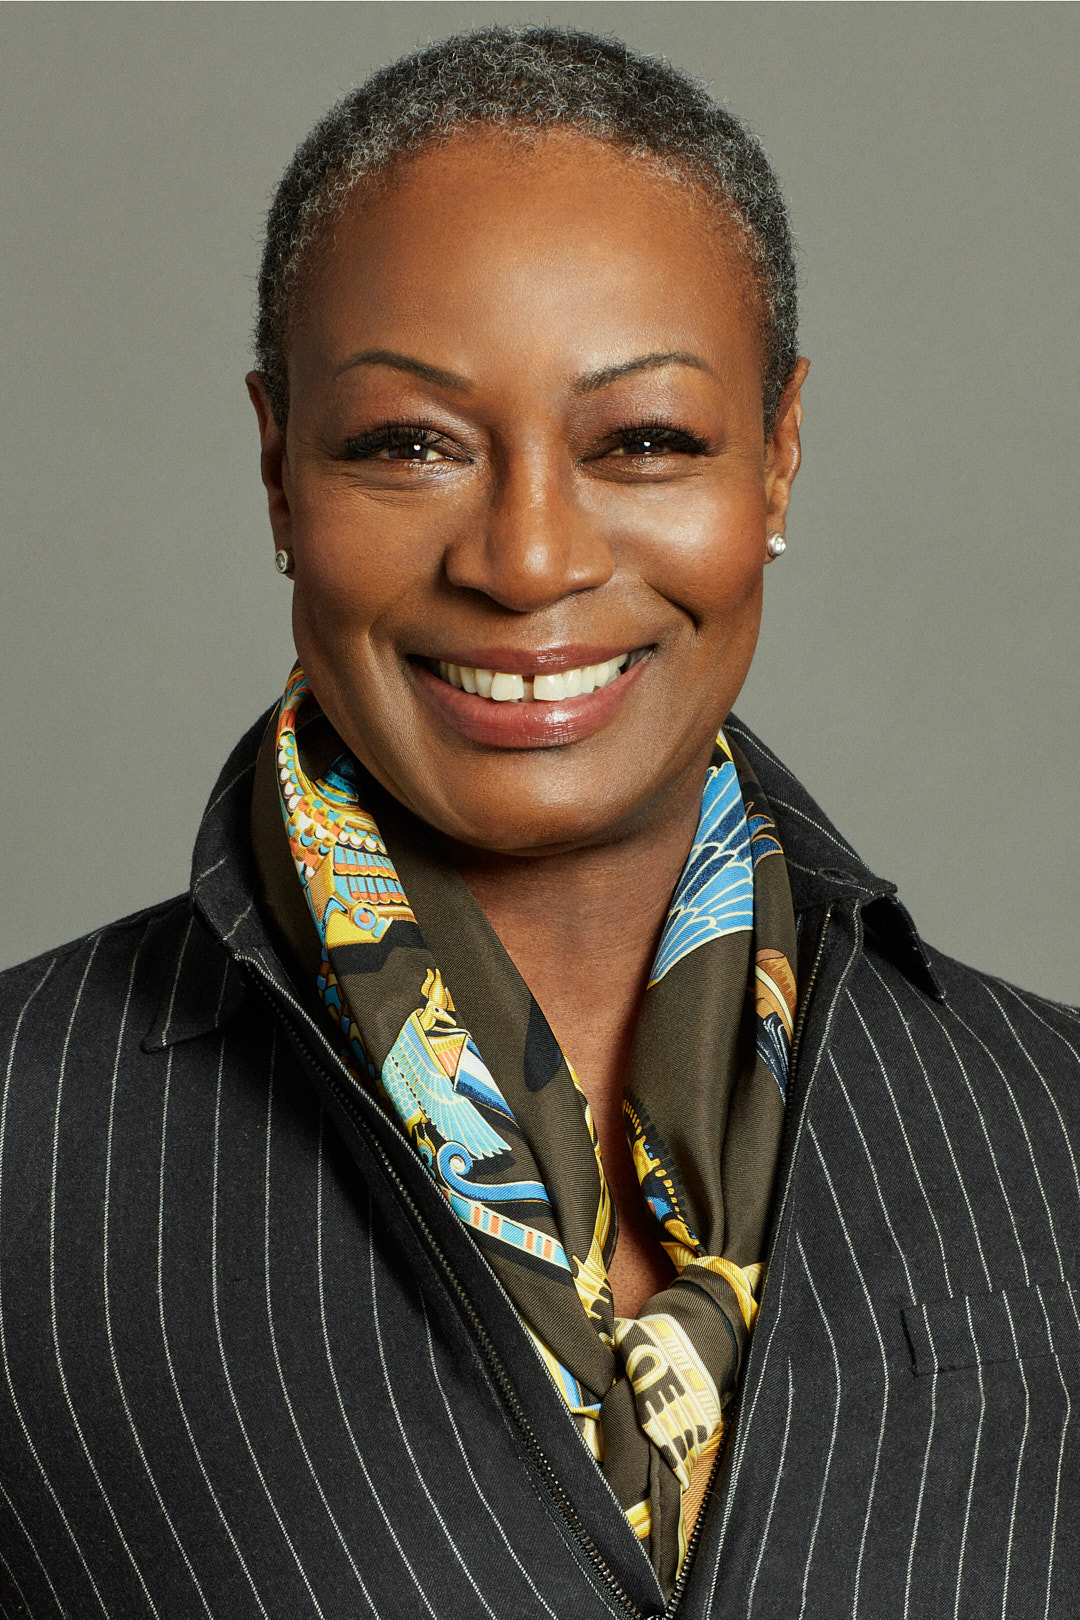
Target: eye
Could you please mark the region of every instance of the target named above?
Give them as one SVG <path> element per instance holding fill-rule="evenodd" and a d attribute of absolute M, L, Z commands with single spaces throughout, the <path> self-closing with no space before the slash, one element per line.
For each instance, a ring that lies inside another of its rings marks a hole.
<path fill-rule="evenodd" d="M 437 430 L 426 425 L 389 422 L 369 431 L 352 436 L 344 442 L 343 451 L 346 460 L 409 462 L 420 465 L 455 459 L 446 440 Z"/>
<path fill-rule="evenodd" d="M 618 428 L 593 460 L 603 456 L 611 456 L 620 460 L 637 460 L 641 461 L 673 459 L 680 455 L 700 455 L 707 452 L 708 446 L 699 436 L 667 423 L 639 423 Z"/>
<path fill-rule="evenodd" d="M 408 442 L 387 445 L 383 453 L 388 460 L 396 460 L 425 462 L 440 459 L 440 452 L 435 445 L 415 438 Z"/>

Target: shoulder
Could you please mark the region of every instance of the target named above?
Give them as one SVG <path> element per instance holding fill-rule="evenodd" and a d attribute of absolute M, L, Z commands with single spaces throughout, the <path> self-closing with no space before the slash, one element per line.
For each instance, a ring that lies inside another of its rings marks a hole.
<path fill-rule="evenodd" d="M 74 1040 L 83 1053 L 119 1049 L 130 1040 L 143 1045 L 165 1026 L 179 998 L 186 1008 L 191 1002 L 193 985 L 217 996 L 229 966 L 224 951 L 199 920 L 186 893 L 123 918 L 0 973 L 0 1079 L 15 1066 L 55 1070 Z"/>
<path fill-rule="evenodd" d="M 1080 1112 L 1080 1009 L 1045 998 L 964 963 L 920 942 L 925 962 L 941 995 L 929 995 L 877 950 L 872 934 L 868 934 L 862 951 L 857 953 L 846 991 L 868 1038 L 883 1057 L 900 1064 L 911 1062 L 934 1078 L 952 1074 L 962 1093 L 994 1091 L 1009 1109 L 1028 1093 L 1045 1098 L 1049 1090 L 1074 1113 Z"/>
<path fill-rule="evenodd" d="M 941 985 L 949 1018 L 1000 1060 L 1022 1067 L 1035 1061 L 1043 1073 L 1067 1073 L 1076 1081 L 1080 1081 L 1080 1008 L 1051 1000 L 931 949 L 927 951 L 934 972 Z"/>

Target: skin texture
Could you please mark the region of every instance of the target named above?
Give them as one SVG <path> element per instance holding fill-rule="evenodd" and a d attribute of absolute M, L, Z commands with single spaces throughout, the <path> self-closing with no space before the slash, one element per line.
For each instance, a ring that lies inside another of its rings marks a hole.
<path fill-rule="evenodd" d="M 291 407 L 284 435 L 273 419 L 260 375 L 247 379 L 258 417 L 275 545 L 293 553 L 295 643 L 316 695 L 341 736 L 384 787 L 437 830 L 548 1018 L 590 1098 L 621 1227 L 611 1278 L 617 1312 L 630 1316 L 671 1274 L 638 1189 L 621 1121 L 621 1091 L 637 1011 L 670 897 L 692 841 L 711 744 L 745 680 L 758 634 L 767 534 L 783 529 L 799 452 L 801 361 L 768 439 L 763 432 L 760 347 L 752 282 L 727 227 L 692 189 L 593 139 L 558 131 L 523 144 L 486 130 L 422 152 L 375 194 L 355 196 L 308 266 L 287 349 Z M 575 667 L 581 646 L 607 655 L 649 649 L 592 729 L 574 720 L 531 746 L 500 746 L 463 732 L 421 659 L 502 668 Z M 682 355 L 622 372 L 628 361 Z"/>

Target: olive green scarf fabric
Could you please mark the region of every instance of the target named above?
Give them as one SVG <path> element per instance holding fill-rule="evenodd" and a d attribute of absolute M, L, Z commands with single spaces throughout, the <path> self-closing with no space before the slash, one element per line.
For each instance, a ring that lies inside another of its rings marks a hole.
<path fill-rule="evenodd" d="M 673 898 L 635 1033 L 623 1113 L 639 1182 L 677 1276 L 631 1320 L 615 1317 L 607 1274 L 618 1234 L 588 1104 L 548 1023 L 460 876 L 439 856 L 438 841 L 372 781 L 331 730 L 296 666 L 261 752 L 251 816 L 264 902 L 354 1075 L 382 1099 L 501 1280 L 668 1593 L 673 1589 L 741 1371 L 760 1293 L 764 1237 L 781 1134 L 795 1006 L 795 929 L 785 861 L 768 808 L 746 761 L 720 735 L 706 775 L 698 833 Z"/>

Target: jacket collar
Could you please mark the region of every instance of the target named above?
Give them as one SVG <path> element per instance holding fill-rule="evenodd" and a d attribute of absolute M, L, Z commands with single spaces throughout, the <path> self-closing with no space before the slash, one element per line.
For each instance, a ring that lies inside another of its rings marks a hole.
<path fill-rule="evenodd" d="M 190 895 L 195 924 L 186 911 L 163 920 L 159 951 L 174 967 L 163 979 L 170 986 L 144 1044 L 158 1049 L 219 1027 L 239 1003 L 243 987 L 235 959 L 251 960 L 276 980 L 286 980 L 257 904 L 258 882 L 249 836 L 249 816 L 256 758 L 272 708 L 248 730 L 226 762 L 204 813 L 195 844 Z M 944 996 L 911 916 L 896 896 L 896 884 L 874 875 L 789 770 L 742 722 L 732 715 L 725 728 L 737 740 L 758 777 L 776 821 L 787 862 L 795 912 L 824 909 L 839 904 L 858 910 L 880 949 L 917 987 L 939 1001 Z"/>
<path fill-rule="evenodd" d="M 897 896 L 897 884 L 873 874 L 784 763 L 733 714 L 723 728 L 737 739 L 757 775 L 777 825 L 788 868 L 795 912 L 845 903 L 856 908 L 882 951 L 915 985 L 937 1001 L 945 996 L 910 913 Z"/>

